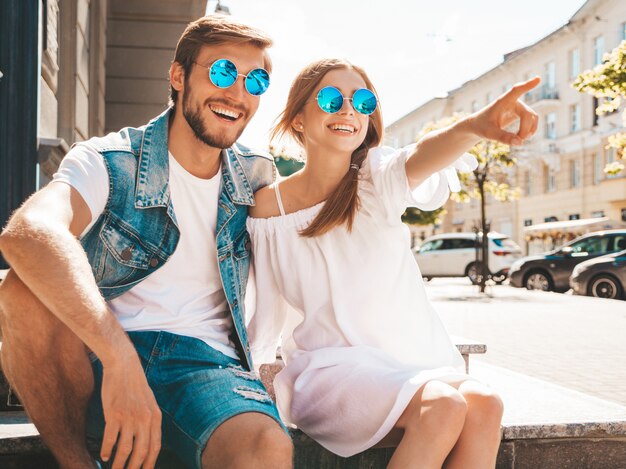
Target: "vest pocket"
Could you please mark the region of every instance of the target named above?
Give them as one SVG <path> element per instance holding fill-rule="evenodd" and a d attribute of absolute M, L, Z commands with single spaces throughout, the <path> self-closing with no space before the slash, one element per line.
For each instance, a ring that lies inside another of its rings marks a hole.
<path fill-rule="evenodd" d="M 109 254 L 109 259 L 113 258 L 116 262 L 122 266 L 145 270 L 149 269 L 157 258 L 154 252 L 143 243 L 138 235 L 123 225 L 123 222 L 116 220 L 114 216 L 110 216 L 109 220 L 105 223 L 100 233 L 100 237 Z"/>

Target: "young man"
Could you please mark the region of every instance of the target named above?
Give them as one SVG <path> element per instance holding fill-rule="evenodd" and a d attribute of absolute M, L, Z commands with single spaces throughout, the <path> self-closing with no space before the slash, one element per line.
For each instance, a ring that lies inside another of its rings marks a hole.
<path fill-rule="evenodd" d="M 235 142 L 258 108 L 261 93 L 268 87 L 270 63 L 265 49 L 272 43 L 262 32 L 223 16 L 208 16 L 191 23 L 180 38 L 170 71 L 171 107 L 142 128 L 129 128 L 76 145 L 66 156 L 53 182 L 32 196 L 12 217 L 0 238 L 0 249 L 12 268 L 0 289 L 3 341 L 2 366 L 45 441 L 63 468 L 97 467 L 85 446 L 85 432 L 102 437 L 101 458 L 113 461 L 113 468 L 153 468 L 162 444 L 191 467 L 246 467 L 291 468 L 292 447 L 275 407 L 252 369 L 244 320 L 244 297 L 249 267 L 249 239 L 245 227 L 248 206 L 254 204 L 253 192 L 274 180 L 272 157 L 254 153 Z"/>

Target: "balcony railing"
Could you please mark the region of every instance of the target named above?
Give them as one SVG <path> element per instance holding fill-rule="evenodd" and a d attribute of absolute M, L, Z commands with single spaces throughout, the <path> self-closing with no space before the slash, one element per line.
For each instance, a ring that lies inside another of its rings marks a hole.
<path fill-rule="evenodd" d="M 559 95 L 558 91 L 556 87 L 550 87 L 547 85 L 543 85 L 538 88 L 529 92 L 525 96 L 525 100 L 527 104 L 531 104 L 546 100 L 559 100 Z"/>

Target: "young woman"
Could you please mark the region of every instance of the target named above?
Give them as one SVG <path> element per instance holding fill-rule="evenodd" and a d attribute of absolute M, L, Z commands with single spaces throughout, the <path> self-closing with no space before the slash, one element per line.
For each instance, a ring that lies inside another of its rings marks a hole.
<path fill-rule="evenodd" d="M 456 169 L 469 171 L 477 165 L 474 157 L 464 152 L 484 137 L 516 145 L 536 131 L 537 115 L 517 98 L 538 84 L 539 78 L 520 84 L 479 111 L 449 127 L 429 134 L 415 144 L 397 151 L 380 146 L 383 126 L 374 87 L 362 69 L 342 60 L 323 60 L 306 67 L 294 82 L 273 136 L 289 134 L 305 148 L 307 164 L 301 171 L 258 192 L 248 220 L 257 286 L 256 309 L 249 326 L 255 364 L 273 362 L 281 335 L 285 367 L 275 378 L 274 385 L 281 416 L 335 453 L 347 457 L 376 445 L 397 445 L 389 468 L 481 468 L 494 467 L 499 444 L 502 401 L 492 390 L 464 373 L 463 361 L 426 297 L 419 270 L 409 248 L 409 233 L 399 218 L 408 205 L 429 211 L 441 206 L 459 185 Z M 520 117 L 520 130 L 514 135 L 502 129 Z"/>

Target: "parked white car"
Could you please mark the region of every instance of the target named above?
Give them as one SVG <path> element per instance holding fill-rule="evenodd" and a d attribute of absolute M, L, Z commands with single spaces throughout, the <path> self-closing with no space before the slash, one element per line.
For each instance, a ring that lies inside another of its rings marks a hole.
<path fill-rule="evenodd" d="M 419 248 L 414 248 L 414 254 L 423 277 L 428 280 L 434 277 L 469 277 L 474 284 L 479 282 L 482 269 L 476 253 L 477 238 L 475 233 L 469 232 L 439 234 L 426 238 Z M 495 232 L 489 232 L 489 253 L 488 266 L 493 280 L 500 285 L 507 277 L 507 273 L 513 262 L 522 257 L 522 252 L 519 246 L 506 235 Z M 482 234 L 478 235 L 478 248 L 482 240 Z"/>

